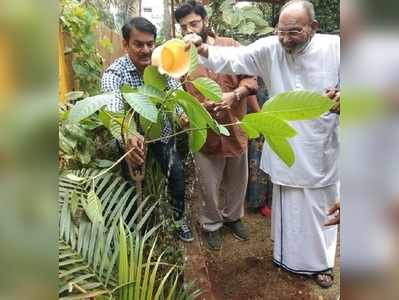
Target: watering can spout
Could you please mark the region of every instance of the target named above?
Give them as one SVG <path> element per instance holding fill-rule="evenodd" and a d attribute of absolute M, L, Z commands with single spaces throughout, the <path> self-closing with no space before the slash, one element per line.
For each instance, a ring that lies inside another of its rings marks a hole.
<path fill-rule="evenodd" d="M 154 49 L 152 56 L 152 65 L 157 66 L 160 73 L 162 74 L 166 74 L 174 78 L 179 78 L 186 74 L 189 70 L 190 64 L 190 52 L 187 48 L 186 44 L 184 41 L 177 39 L 173 39 L 166 42 L 162 45 Z"/>

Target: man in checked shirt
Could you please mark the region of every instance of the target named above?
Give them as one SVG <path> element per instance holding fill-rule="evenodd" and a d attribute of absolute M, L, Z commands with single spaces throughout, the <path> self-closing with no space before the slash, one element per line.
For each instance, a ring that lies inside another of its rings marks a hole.
<path fill-rule="evenodd" d="M 144 85 L 143 76 L 144 69 L 151 64 L 151 56 L 155 47 L 156 33 L 156 27 L 149 21 L 142 17 L 131 18 L 122 28 L 123 45 L 127 54 L 115 60 L 105 71 L 102 78 L 102 90 L 104 93 L 109 92 L 117 92 L 108 105 L 108 109 L 115 112 L 124 110 L 124 101 L 120 93 L 120 88 L 125 84 L 134 87 L 138 87 Z M 177 232 L 180 239 L 188 242 L 193 240 L 193 235 L 184 214 L 185 206 L 184 196 L 185 192 L 183 160 L 176 149 L 176 139 L 166 137 L 173 133 L 172 128 L 172 124 L 167 120 L 165 120 L 165 125 L 160 137 L 166 138 L 151 144 L 149 144 L 149 150 L 159 163 L 162 171 L 168 179 L 168 188 L 173 202 L 172 205 L 175 211 L 175 215 L 176 219 L 180 225 Z M 139 166 L 143 164 L 145 159 L 144 148 L 144 138 L 138 134 L 128 139 L 125 151 L 129 151 L 131 148 L 135 148 L 127 157 L 127 163 L 135 166 Z M 168 78 L 168 83 L 169 87 L 176 87 L 180 83 L 172 78 Z"/>

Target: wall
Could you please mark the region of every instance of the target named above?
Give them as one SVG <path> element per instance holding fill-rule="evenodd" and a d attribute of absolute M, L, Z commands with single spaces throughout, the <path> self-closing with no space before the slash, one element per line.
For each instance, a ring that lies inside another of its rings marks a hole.
<path fill-rule="evenodd" d="M 70 51 L 67 50 L 71 48 L 71 39 L 68 33 L 62 31 L 61 25 L 60 27 L 59 34 L 59 91 L 60 101 L 65 102 L 65 93 L 75 90 L 79 90 L 78 82 L 74 78 L 74 74 L 72 66 L 72 62 L 74 54 Z M 101 56 L 103 57 L 104 69 L 110 65 L 115 59 L 125 54 L 122 45 L 122 39 L 121 35 L 111 30 L 102 23 L 99 23 L 96 29 L 96 46 Z M 107 39 L 111 42 L 112 48 L 111 52 L 107 47 L 103 47 L 101 40 Z"/>

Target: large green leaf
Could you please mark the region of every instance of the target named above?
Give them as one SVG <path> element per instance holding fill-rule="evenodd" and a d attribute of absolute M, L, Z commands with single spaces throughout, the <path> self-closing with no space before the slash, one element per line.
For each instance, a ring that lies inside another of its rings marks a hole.
<path fill-rule="evenodd" d="M 68 120 L 73 123 L 77 123 L 85 119 L 93 114 L 101 108 L 107 105 L 111 97 L 114 97 L 114 95 L 108 94 L 103 94 L 90 97 L 86 98 L 76 103 L 72 108 L 68 116 Z"/>
<path fill-rule="evenodd" d="M 121 124 L 114 120 L 111 120 L 111 121 L 110 125 L 108 129 L 113 137 L 116 139 L 120 139 L 121 137 L 121 132 L 122 134 L 121 128 Z"/>
<path fill-rule="evenodd" d="M 177 91 L 177 101 L 181 106 L 190 120 L 190 128 L 194 130 L 189 132 L 189 145 L 190 149 L 194 152 L 198 152 L 202 148 L 206 141 L 207 137 L 207 129 L 206 129 L 208 122 L 215 124 L 209 114 L 196 99 L 189 94 L 183 91 Z"/>
<path fill-rule="evenodd" d="M 167 101 L 163 103 L 164 111 L 164 112 L 169 113 L 175 116 L 176 114 L 176 108 L 177 104 L 174 100 L 169 98 L 168 101 Z"/>
<path fill-rule="evenodd" d="M 196 130 L 189 133 L 189 146 L 193 153 L 200 151 L 205 143 L 207 138 L 207 131 L 205 130 Z"/>
<path fill-rule="evenodd" d="M 117 139 L 120 139 L 121 135 L 121 127 L 122 121 L 119 121 L 120 118 L 114 117 L 111 112 L 106 112 L 102 110 L 99 113 L 99 118 L 105 128 L 107 128 L 113 137 Z"/>
<path fill-rule="evenodd" d="M 241 122 L 240 126 L 244 131 L 248 137 L 250 139 L 254 139 L 258 137 L 259 137 L 260 133 L 248 123 L 243 123 Z"/>
<path fill-rule="evenodd" d="M 206 123 L 204 121 L 201 117 L 195 115 L 195 109 L 189 104 L 184 103 L 186 104 L 182 104 L 182 106 L 188 116 L 190 116 L 190 129 L 192 129 L 193 130 L 189 132 L 189 146 L 192 152 L 197 152 L 202 148 L 206 141 L 207 137 L 207 129 L 201 129 L 206 127 Z"/>
<path fill-rule="evenodd" d="M 155 123 L 157 119 L 158 113 L 158 111 L 155 105 L 150 99 L 149 97 L 140 93 L 124 93 L 123 96 L 126 101 L 134 110 L 145 118 Z"/>
<path fill-rule="evenodd" d="M 84 94 L 84 92 L 82 91 L 72 91 L 65 94 L 65 96 L 67 101 L 69 102 L 77 100 L 81 98 L 83 98 Z"/>
<path fill-rule="evenodd" d="M 111 115 L 102 110 L 101 110 L 98 115 L 99 119 L 104 126 L 105 127 L 108 129 L 110 127 L 112 119 Z"/>
<path fill-rule="evenodd" d="M 270 113 L 277 117 L 287 120 L 305 120 L 317 118 L 322 114 L 330 110 L 333 104 L 331 99 L 316 92 L 308 91 L 291 91 L 289 92 L 281 93 L 273 97 L 264 104 L 261 111 Z"/>
<path fill-rule="evenodd" d="M 159 121 L 156 123 L 151 122 L 141 116 L 140 115 L 139 122 L 140 120 L 140 125 L 144 132 L 144 135 L 147 139 L 147 137 L 151 139 L 156 139 L 160 137 L 161 136 L 162 124 L 161 115 L 159 115 L 158 118 Z"/>
<path fill-rule="evenodd" d="M 265 136 L 266 141 L 270 147 L 276 154 L 286 165 L 290 167 L 294 164 L 295 160 L 295 155 L 293 150 L 286 138 L 279 136 Z"/>
<path fill-rule="evenodd" d="M 211 116 L 207 110 L 203 107 L 197 99 L 190 94 L 182 90 L 178 90 L 175 94 L 176 101 L 181 105 L 185 111 L 191 122 L 192 118 L 198 122 L 202 122 L 200 123 L 204 125 L 201 127 L 206 127 L 207 125 L 216 133 L 220 134 L 220 130 L 217 123 Z"/>
<path fill-rule="evenodd" d="M 252 113 L 245 116 L 241 121 L 243 124 L 247 124 L 252 128 L 261 133 L 265 136 L 269 136 L 294 137 L 297 133 L 294 128 L 289 125 L 285 120 L 280 119 L 269 113 L 261 112 L 256 113 Z"/>
<path fill-rule="evenodd" d="M 121 93 L 132 93 L 137 92 L 137 88 L 135 87 L 133 87 L 127 84 L 123 84 L 120 89 Z"/>
<path fill-rule="evenodd" d="M 87 140 L 87 142 L 83 143 L 82 144 L 78 146 L 78 151 L 77 155 L 79 159 L 83 165 L 86 165 L 90 163 L 92 154 L 94 155 L 94 152 L 95 150 L 92 144 L 92 142 L 91 140 Z"/>
<path fill-rule="evenodd" d="M 246 6 L 241 9 L 242 13 L 243 13 L 243 17 L 247 19 L 247 21 L 251 21 L 251 22 L 255 23 L 256 26 L 260 27 L 264 27 L 268 26 L 268 24 L 266 20 L 264 18 L 261 11 L 257 8 L 254 6 Z"/>
<path fill-rule="evenodd" d="M 268 28 L 270 27 L 268 23 L 263 17 L 256 15 L 252 16 L 251 17 L 251 21 L 254 22 L 257 27 L 262 28 Z"/>
<path fill-rule="evenodd" d="M 76 146 L 77 145 L 77 141 L 72 139 L 70 139 L 62 134 L 62 132 L 59 132 L 59 143 L 60 149 L 66 153 L 73 153 Z"/>
<path fill-rule="evenodd" d="M 86 214 L 91 221 L 92 223 L 103 222 L 102 207 L 100 199 L 98 197 L 94 191 L 90 191 L 87 196 L 87 200 L 86 198 L 82 203 L 84 209 Z"/>
<path fill-rule="evenodd" d="M 143 76 L 145 85 L 149 85 L 153 87 L 163 91 L 167 86 L 167 80 L 165 76 L 159 73 L 158 68 L 155 66 L 147 66 L 144 71 L 144 75 Z"/>
<path fill-rule="evenodd" d="M 197 102 L 197 100 L 191 98 L 190 99 L 191 95 L 185 92 L 178 94 L 178 98 L 179 97 L 177 101 L 181 106 L 188 117 L 190 121 L 190 127 L 194 131 L 190 131 L 188 137 L 188 143 L 190 148 L 192 152 L 198 152 L 204 145 L 206 141 L 208 134 L 207 129 L 202 129 L 207 127 L 208 117 L 204 118 L 203 114 L 201 112 L 202 105 Z"/>
<path fill-rule="evenodd" d="M 164 100 L 164 99 L 166 95 L 164 92 L 156 88 L 149 85 L 143 85 L 138 88 L 138 92 L 151 98 L 154 98 L 158 100 Z"/>
<path fill-rule="evenodd" d="M 190 65 L 188 73 L 190 74 L 194 72 L 197 69 L 198 65 L 198 60 L 199 62 L 198 56 L 198 52 L 196 47 L 192 46 L 190 48 Z"/>
<path fill-rule="evenodd" d="M 135 134 L 137 134 L 136 121 L 135 123 L 134 116 L 132 115 L 130 115 L 125 117 L 113 119 L 112 126 L 115 126 L 115 129 L 119 129 L 119 134 L 120 136 L 120 132 L 122 125 L 123 127 L 123 133 L 125 136 L 126 137 L 130 137 Z M 113 124 L 116 123 L 119 127 Z"/>
<path fill-rule="evenodd" d="M 225 0 L 220 6 L 220 10 L 223 11 L 229 10 L 230 8 L 230 11 L 235 4 L 235 0 Z"/>
<path fill-rule="evenodd" d="M 244 22 L 239 28 L 239 32 L 243 34 L 250 35 L 254 33 L 256 27 L 254 23 L 252 22 Z"/>
<path fill-rule="evenodd" d="M 275 30 L 274 29 L 273 27 L 266 27 L 262 28 L 258 30 L 257 30 L 256 34 L 257 32 L 257 35 L 266 35 L 271 33 Z"/>
<path fill-rule="evenodd" d="M 206 97 L 211 100 L 218 102 L 221 100 L 222 96 L 222 91 L 219 85 L 214 81 L 208 78 L 204 77 L 200 77 L 191 82 L 199 92 Z"/>
<path fill-rule="evenodd" d="M 103 122 L 105 128 L 109 129 L 108 130 L 114 138 L 119 139 L 120 139 L 121 135 L 121 125 L 111 118 L 110 117 L 109 120 L 103 118 L 102 122 Z"/>
<path fill-rule="evenodd" d="M 223 11 L 222 15 L 223 21 L 229 25 L 234 28 L 235 27 L 239 25 L 241 21 L 241 18 L 239 13 L 237 10 L 233 9 L 231 7 Z"/>
<path fill-rule="evenodd" d="M 64 127 L 64 133 L 66 136 L 71 138 L 81 143 L 86 143 L 89 138 L 89 136 L 87 132 L 82 124 L 65 124 Z"/>

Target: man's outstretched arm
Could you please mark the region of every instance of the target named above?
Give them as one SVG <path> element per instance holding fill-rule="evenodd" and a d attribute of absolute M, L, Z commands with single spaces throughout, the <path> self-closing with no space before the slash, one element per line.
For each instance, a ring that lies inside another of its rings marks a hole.
<path fill-rule="evenodd" d="M 261 76 L 261 67 L 257 60 L 258 57 L 261 50 L 260 44 L 256 42 L 246 47 L 226 47 L 212 46 L 202 42 L 202 40 L 197 34 L 190 34 L 183 37 L 189 48 L 193 43 L 197 48 L 198 54 L 204 58 L 199 60 L 206 67 L 212 70 L 216 73 L 242 75 Z"/>

